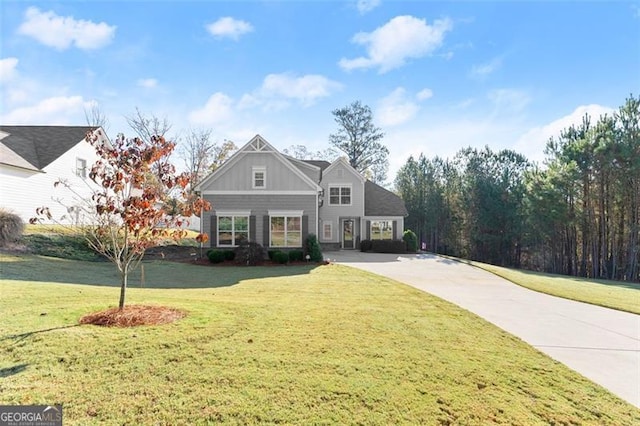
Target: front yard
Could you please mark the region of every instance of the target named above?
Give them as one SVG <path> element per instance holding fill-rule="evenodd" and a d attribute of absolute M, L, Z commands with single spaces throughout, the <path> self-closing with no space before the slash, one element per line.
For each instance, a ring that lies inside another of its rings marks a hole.
<path fill-rule="evenodd" d="M 170 325 L 123 329 L 76 325 L 82 315 L 116 305 L 118 295 L 117 276 L 109 263 L 75 261 L 33 256 L 0 254 L 0 311 L 3 315 L 0 336 L 0 393 L 3 404 L 63 403 L 65 424 L 210 424 L 292 423 L 379 424 L 638 424 L 640 411 L 506 333 L 462 309 L 393 281 L 343 266 L 277 266 L 246 268 L 218 268 L 166 262 L 150 262 L 145 264 L 145 289 L 136 277 L 132 278 L 128 303 L 157 304 L 186 310 L 189 316 Z"/>

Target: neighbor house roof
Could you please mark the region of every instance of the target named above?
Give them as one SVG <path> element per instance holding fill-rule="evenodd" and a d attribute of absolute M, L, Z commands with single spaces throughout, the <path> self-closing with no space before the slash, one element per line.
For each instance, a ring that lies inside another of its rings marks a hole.
<path fill-rule="evenodd" d="M 84 139 L 87 133 L 96 127 L 88 126 L 12 126 L 0 125 L 0 131 L 8 134 L 0 140 L 0 163 L 23 168 L 41 170 L 50 164 Z"/>
<path fill-rule="evenodd" d="M 365 183 L 365 216 L 401 216 L 403 217 L 408 215 L 404 202 L 399 196 L 388 190 L 368 180 Z"/>
<path fill-rule="evenodd" d="M 300 160 L 304 162 L 320 168 L 322 170 L 323 170 L 330 166 L 332 164 L 330 162 L 323 160 Z"/>

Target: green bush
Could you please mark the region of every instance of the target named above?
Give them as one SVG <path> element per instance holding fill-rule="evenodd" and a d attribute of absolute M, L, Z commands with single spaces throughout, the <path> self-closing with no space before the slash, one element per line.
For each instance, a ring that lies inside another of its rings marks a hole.
<path fill-rule="evenodd" d="M 222 263 L 226 258 L 225 251 L 223 250 L 216 249 L 212 249 L 207 252 L 207 256 L 210 262 L 213 263 Z"/>
<path fill-rule="evenodd" d="M 269 260 L 274 261 L 274 257 L 275 253 L 279 252 L 279 250 L 268 250 L 267 252 Z"/>
<path fill-rule="evenodd" d="M 305 260 L 304 259 L 304 252 L 301 250 L 292 250 L 288 252 L 288 260 L 292 262 Z"/>
<path fill-rule="evenodd" d="M 0 246 L 3 246 L 11 242 L 15 242 L 21 238 L 24 228 L 24 224 L 19 216 L 4 209 L 0 209 Z"/>
<path fill-rule="evenodd" d="M 378 253 L 405 253 L 406 251 L 405 242 L 402 240 L 371 240 L 371 251 Z"/>
<path fill-rule="evenodd" d="M 263 262 L 266 257 L 267 253 L 263 246 L 255 242 L 251 242 L 243 240 L 240 244 L 235 250 L 235 262 L 240 265 L 254 266 L 259 264 Z"/>
<path fill-rule="evenodd" d="M 234 260 L 235 258 L 235 251 L 233 250 L 231 250 L 227 249 L 229 250 L 224 250 L 224 254 L 225 260 L 230 261 Z"/>
<path fill-rule="evenodd" d="M 310 256 L 310 260 L 314 262 L 319 262 L 323 261 L 323 256 L 320 245 L 317 238 L 315 234 L 309 234 L 305 242 L 305 254 L 308 254 Z"/>
<path fill-rule="evenodd" d="M 273 254 L 273 261 L 276 263 L 282 264 L 286 264 L 289 260 L 289 256 L 287 252 L 277 251 Z"/>
<path fill-rule="evenodd" d="M 364 252 L 371 251 L 372 247 L 372 243 L 371 240 L 362 240 L 360 244 L 360 248 L 361 252 Z"/>
<path fill-rule="evenodd" d="M 418 242 L 416 234 L 411 230 L 406 230 L 403 234 L 402 238 L 405 243 L 406 247 L 406 251 L 414 253 L 417 251 L 418 247 Z"/>

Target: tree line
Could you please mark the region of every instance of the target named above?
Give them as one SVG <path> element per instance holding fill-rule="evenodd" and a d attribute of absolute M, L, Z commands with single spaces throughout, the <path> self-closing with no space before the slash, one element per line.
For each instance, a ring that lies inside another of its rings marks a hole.
<path fill-rule="evenodd" d="M 601 116 L 596 122 L 586 114 L 581 124 L 568 127 L 547 142 L 543 166 L 535 165 L 522 155 L 510 150 L 494 151 L 487 147 L 483 149 L 467 148 L 460 150 L 452 159 L 411 157 L 398 173 L 395 182 L 397 192 L 404 199 L 409 213 L 404 226 L 414 230 L 429 251 L 457 256 L 499 265 L 575 276 L 640 282 L 640 97 L 631 96 L 611 115 Z"/>

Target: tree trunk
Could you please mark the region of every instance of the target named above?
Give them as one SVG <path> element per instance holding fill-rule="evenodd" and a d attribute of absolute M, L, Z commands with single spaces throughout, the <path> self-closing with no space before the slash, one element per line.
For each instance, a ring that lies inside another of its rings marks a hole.
<path fill-rule="evenodd" d="M 126 266 L 123 271 L 121 273 L 121 286 L 119 304 L 119 310 L 123 310 L 125 303 L 125 297 L 127 285 L 128 277 L 128 269 Z"/>

